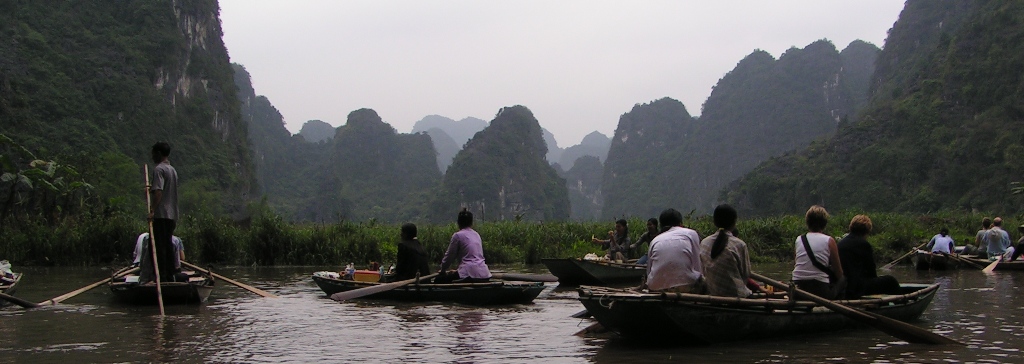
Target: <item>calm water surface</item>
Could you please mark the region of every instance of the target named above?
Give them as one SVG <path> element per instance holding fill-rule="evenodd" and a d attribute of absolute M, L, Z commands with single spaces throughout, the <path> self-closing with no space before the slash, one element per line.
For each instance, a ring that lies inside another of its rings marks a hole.
<path fill-rule="evenodd" d="M 319 267 L 280 267 L 276 268 L 221 268 L 219 273 L 280 295 L 281 299 L 265 299 L 220 281 L 209 303 L 199 306 L 168 306 L 166 319 L 159 319 L 158 308 L 116 305 L 106 287 L 100 287 L 56 306 L 27 311 L 14 306 L 0 309 L 0 363 L 51 362 L 326 362 L 484 363 L 543 362 L 547 363 L 710 362 L 808 363 L 985 362 L 1024 363 L 1022 316 L 1024 301 L 1019 294 L 1024 272 L 999 272 L 988 276 L 978 271 L 938 273 L 917 272 L 903 266 L 891 271 L 903 282 L 938 282 L 943 286 L 917 325 L 968 343 L 967 347 L 955 348 L 908 344 L 871 329 L 709 346 L 650 346 L 609 335 L 579 337 L 572 334 L 593 322 L 569 317 L 582 309 L 573 290 L 550 285 L 533 304 L 483 308 L 443 304 L 407 304 L 378 301 L 335 302 L 326 297 L 309 278 Z M 49 268 L 15 267 L 27 273 L 17 296 L 38 302 L 79 288 L 109 275 L 109 270 L 94 268 Z M 754 268 L 773 277 L 784 277 L 789 265 L 762 265 Z M 501 267 L 511 271 L 545 272 L 543 266 L 529 267 Z"/>

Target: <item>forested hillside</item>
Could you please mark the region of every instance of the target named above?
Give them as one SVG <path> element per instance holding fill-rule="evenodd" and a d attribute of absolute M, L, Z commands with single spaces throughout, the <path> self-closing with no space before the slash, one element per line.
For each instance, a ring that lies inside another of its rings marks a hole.
<path fill-rule="evenodd" d="M 302 126 L 298 134 L 300 136 L 308 142 L 317 143 L 329 140 L 333 138 L 336 132 L 335 128 L 329 124 L 320 120 L 308 120 Z"/>
<path fill-rule="evenodd" d="M 1024 136 L 1020 132 L 1024 123 L 1024 3 L 1016 1 L 952 1 L 910 0 L 890 32 L 873 78 L 871 102 L 858 122 L 842 123 L 835 137 L 804 150 L 769 161 L 723 192 L 724 197 L 745 211 L 761 214 L 794 213 L 816 203 L 835 209 L 924 212 L 945 209 L 1018 212 L 1024 199 L 1010 194 L 1011 183 L 1022 179 L 1024 172 Z"/>
<path fill-rule="evenodd" d="M 466 206 L 480 219 L 493 221 L 519 219 L 536 220 L 566 220 L 570 214 L 569 201 L 565 186 L 565 182 L 545 160 L 547 150 L 540 126 L 530 110 L 522 106 L 503 107 L 488 127 L 476 134 L 456 156 L 444 177 L 440 190 L 433 204 L 433 219 L 440 222 L 450 222 L 461 207 Z"/>
<path fill-rule="evenodd" d="M 791 48 L 776 60 L 765 51 L 755 51 L 739 62 L 735 68 L 720 80 L 705 103 L 699 119 L 693 120 L 676 100 L 660 100 L 650 104 L 638 106 L 621 118 L 608 155 L 603 183 L 606 204 L 602 214 L 605 219 L 636 212 L 652 216 L 667 207 L 708 213 L 718 202 L 720 189 L 770 157 L 805 147 L 813 140 L 831 135 L 839 122 L 853 118 L 865 102 L 877 47 L 860 41 L 852 42 L 841 54 L 830 41 L 821 40 L 802 48 Z"/>
<path fill-rule="evenodd" d="M 64 2 L 0 1 L 0 131 L 28 149 L 78 168 L 84 180 L 92 182 L 99 203 L 92 206 L 141 211 L 142 163 L 150 160 L 150 147 L 157 141 L 168 141 L 173 147 L 170 159 L 180 173 L 182 208 L 190 213 L 238 214 L 255 189 L 254 169 L 247 140 L 246 126 L 241 119 L 227 53 L 222 41 L 216 0 L 180 0 L 153 2 Z"/>

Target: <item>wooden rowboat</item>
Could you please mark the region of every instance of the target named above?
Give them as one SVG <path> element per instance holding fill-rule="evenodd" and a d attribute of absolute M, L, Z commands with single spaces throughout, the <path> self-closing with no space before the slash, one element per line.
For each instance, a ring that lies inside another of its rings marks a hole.
<path fill-rule="evenodd" d="M 187 281 L 174 282 L 170 281 L 161 281 L 161 288 L 164 304 L 199 304 L 207 301 L 214 287 L 214 278 L 207 272 L 183 271 L 188 277 Z M 108 285 L 117 300 L 124 303 L 142 305 L 153 305 L 158 303 L 156 285 L 154 281 L 139 285 L 137 275 L 128 275 L 120 278 L 112 278 Z"/>
<path fill-rule="evenodd" d="M 365 298 L 421 302 L 425 301 L 452 302 L 476 306 L 530 303 L 539 295 L 544 288 L 543 282 L 492 281 L 483 283 L 420 284 L 413 283 L 399 288 L 366 296 Z M 365 282 L 341 279 L 333 272 L 317 272 L 312 275 L 313 281 L 329 296 L 336 293 L 383 284 L 376 282 Z"/>
<path fill-rule="evenodd" d="M 858 323 L 843 315 L 809 301 L 790 301 L 777 292 L 772 299 L 763 294 L 758 298 L 742 298 L 676 293 L 645 293 L 601 287 L 584 286 L 579 288 L 579 300 L 602 326 L 629 338 L 687 343 L 700 343 L 709 344 L 730 341 L 779 337 L 785 335 L 808 334 L 857 327 Z M 928 306 L 940 285 L 902 284 L 903 293 L 899 295 L 883 295 L 856 300 L 836 301 L 845 305 L 862 309 L 900 321 L 916 320 Z"/>
<path fill-rule="evenodd" d="M 1000 262 L 995 268 L 995 270 L 1000 271 L 1020 271 L 1024 270 L 1024 258 L 1018 258 L 1017 260 L 1012 262 L 1004 261 Z M 967 261 L 974 263 L 979 266 L 984 267 L 990 264 L 992 261 L 974 256 L 961 256 L 961 258 Z M 969 265 L 963 265 L 966 266 L 971 266 Z"/>
<path fill-rule="evenodd" d="M 916 270 L 955 270 L 961 268 L 961 262 L 958 260 L 942 254 L 933 254 L 919 249 L 914 256 L 914 262 Z"/>
<path fill-rule="evenodd" d="M 639 284 L 646 272 L 646 265 L 640 265 L 628 263 L 617 263 L 609 261 L 595 260 L 587 260 L 575 258 L 553 259 L 542 259 L 542 263 L 557 277 L 561 286 L 594 285 L 635 284 Z"/>
<path fill-rule="evenodd" d="M 12 295 L 16 292 L 17 286 L 23 276 L 23 273 L 14 273 L 13 282 L 0 281 L 0 293 Z M 0 307 L 3 307 L 12 304 L 6 300 L 0 299 Z"/>

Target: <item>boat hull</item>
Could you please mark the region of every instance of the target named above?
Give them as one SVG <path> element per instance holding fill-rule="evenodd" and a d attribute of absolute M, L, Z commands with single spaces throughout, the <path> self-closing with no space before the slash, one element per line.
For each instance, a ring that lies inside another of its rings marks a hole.
<path fill-rule="evenodd" d="M 212 293 L 214 286 L 214 279 L 205 273 L 192 272 L 188 282 L 161 282 L 160 289 L 164 305 L 191 304 L 200 304 L 206 302 Z M 123 303 L 137 305 L 158 305 L 157 285 L 153 282 L 142 284 L 131 282 L 126 282 L 124 278 L 120 278 L 107 283 L 116 300 Z"/>
<path fill-rule="evenodd" d="M 562 259 L 542 259 L 542 263 L 557 277 L 561 286 L 596 285 L 639 284 L 646 272 L 646 266 L 626 263 L 618 263 L 603 261 L 594 261 L 572 258 Z"/>
<path fill-rule="evenodd" d="M 363 298 L 418 302 L 432 301 L 441 302 L 452 302 L 476 306 L 531 303 L 544 289 L 544 283 L 537 282 L 491 281 L 486 283 L 450 284 L 412 284 L 391 290 L 370 295 Z M 312 278 L 317 285 L 329 296 L 335 293 L 357 289 L 381 284 L 373 282 L 361 282 L 327 277 L 314 274 Z"/>
<path fill-rule="evenodd" d="M 23 276 L 24 273 L 14 273 L 15 275 L 14 281 L 8 285 L 4 285 L 0 284 L 0 292 L 9 295 L 14 295 L 17 289 L 18 284 Z M 0 299 L 0 307 L 4 307 L 12 304 L 12 303 L 2 299 Z"/>
<path fill-rule="evenodd" d="M 915 254 L 914 258 L 915 268 L 918 270 L 955 270 L 960 268 L 960 262 L 957 260 L 941 254 L 933 254 L 926 252 L 920 251 Z"/>
<path fill-rule="evenodd" d="M 791 307 L 786 299 L 743 299 L 709 296 L 705 295 L 616 293 L 594 287 L 580 287 L 580 300 L 591 315 L 606 328 L 629 338 L 687 343 L 701 343 L 708 344 L 731 341 L 768 338 L 791 335 L 809 334 L 857 327 L 861 325 L 843 315 L 807 301 L 797 301 Z M 917 319 L 927 307 L 938 289 L 938 285 L 904 285 L 905 290 L 912 293 L 901 295 L 901 299 L 882 304 L 876 299 L 872 299 L 839 302 L 901 321 L 911 321 Z"/>
<path fill-rule="evenodd" d="M 1024 258 L 1018 258 L 1018 260 L 1012 262 L 1002 261 L 996 266 L 995 270 L 1000 271 L 1020 271 L 1024 270 Z M 962 259 L 972 262 L 981 267 L 986 267 L 992 262 L 986 259 L 967 257 L 962 257 Z"/>

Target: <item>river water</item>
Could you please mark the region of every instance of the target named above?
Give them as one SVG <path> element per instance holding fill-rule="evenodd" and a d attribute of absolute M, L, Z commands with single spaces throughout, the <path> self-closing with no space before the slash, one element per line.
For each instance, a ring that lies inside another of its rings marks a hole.
<path fill-rule="evenodd" d="M 109 290 L 102 286 L 57 305 L 27 311 L 16 306 L 0 309 L 0 363 L 161 362 L 261 362 L 504 363 L 531 362 L 556 363 L 654 363 L 658 362 L 777 363 L 1023 362 L 1024 298 L 1019 294 L 1024 272 L 997 272 L 990 276 L 977 271 L 930 273 L 897 266 L 891 273 L 903 282 L 938 282 L 943 286 L 920 321 L 913 323 L 967 343 L 967 347 L 937 347 L 906 343 L 869 328 L 832 333 L 706 346 L 651 346 L 605 334 L 583 338 L 573 334 L 594 321 L 569 317 L 582 309 L 573 290 L 550 285 L 533 304 L 483 308 L 443 304 L 408 304 L 378 301 L 335 302 L 326 297 L 309 278 L 319 267 L 278 267 L 270 268 L 218 268 L 218 273 L 280 295 L 279 299 L 265 299 L 220 281 L 209 302 L 199 306 L 168 306 L 166 318 L 160 319 L 157 307 L 122 306 L 113 302 Z M 98 268 L 62 268 L 14 267 L 26 273 L 17 296 L 36 302 L 63 294 L 108 276 L 111 271 Z M 785 277 L 789 265 L 759 265 L 754 269 L 772 277 Z M 499 267 L 511 271 L 546 272 L 543 266 Z"/>

